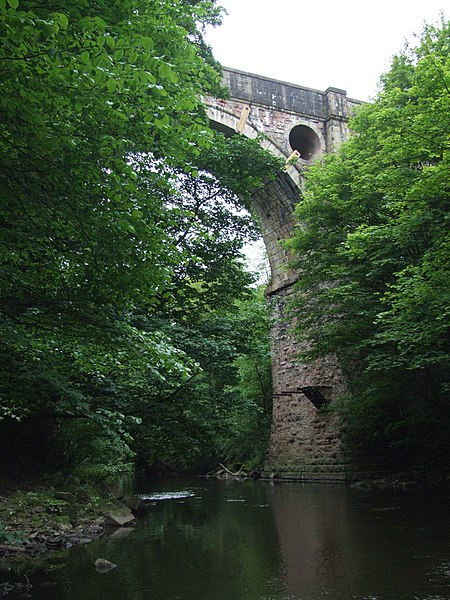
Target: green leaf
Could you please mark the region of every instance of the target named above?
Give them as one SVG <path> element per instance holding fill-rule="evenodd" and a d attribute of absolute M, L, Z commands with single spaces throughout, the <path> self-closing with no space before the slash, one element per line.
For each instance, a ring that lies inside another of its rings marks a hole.
<path fill-rule="evenodd" d="M 59 25 L 64 29 L 67 29 L 69 22 L 68 17 L 63 13 L 53 13 L 53 18 L 58 21 Z"/>
<path fill-rule="evenodd" d="M 121 48 L 120 48 L 116 50 L 113 55 L 114 60 L 116 60 L 118 61 L 122 59 L 124 55 L 124 50 Z"/>
<path fill-rule="evenodd" d="M 161 62 L 159 68 L 159 74 L 161 78 L 166 79 L 170 79 L 172 75 L 172 70 L 170 66 L 166 63 L 165 62 Z"/>
<path fill-rule="evenodd" d="M 80 25 L 82 31 L 85 33 L 93 29 L 94 27 L 94 21 L 91 17 L 87 16 L 86 17 L 82 17 L 79 21 L 79 27 Z"/>
<path fill-rule="evenodd" d="M 107 79 L 107 73 L 102 69 L 96 69 L 95 73 L 94 74 L 94 79 L 96 84 L 103 84 Z"/>
<path fill-rule="evenodd" d="M 94 21 L 97 26 L 101 31 L 105 31 L 105 30 L 107 26 L 105 20 L 98 16 L 94 16 Z"/>
<path fill-rule="evenodd" d="M 111 50 L 114 50 L 115 46 L 115 41 L 114 37 L 110 35 L 107 35 L 105 36 L 106 44 Z"/>
<path fill-rule="evenodd" d="M 141 38 L 141 44 L 143 48 L 149 51 L 153 49 L 154 47 L 154 42 L 152 38 L 145 36 Z"/>

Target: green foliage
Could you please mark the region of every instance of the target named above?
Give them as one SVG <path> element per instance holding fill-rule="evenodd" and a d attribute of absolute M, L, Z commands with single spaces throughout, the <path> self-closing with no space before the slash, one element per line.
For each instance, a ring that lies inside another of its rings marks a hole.
<path fill-rule="evenodd" d="M 250 282 L 238 257 L 243 241 L 256 235 L 251 218 L 244 210 L 252 192 L 279 168 L 255 142 L 226 138 L 211 131 L 201 97 L 209 93 L 221 94 L 220 69 L 201 37 L 206 23 L 219 24 L 221 11 L 212 1 L 161 0 L 40 3 L 0 0 L 0 78 L 2 86 L 0 105 L 0 446 L 5 461 L 22 461 L 29 466 L 43 465 L 107 474 L 128 465 L 132 456 L 130 431 L 137 429 L 144 415 L 148 440 L 183 435 L 191 423 L 210 413 L 207 394 L 183 412 L 174 397 L 191 380 L 203 377 L 198 359 L 171 335 L 170 324 L 188 321 L 200 311 L 206 316 L 231 304 Z M 196 445 L 191 434 L 177 451 Z"/>
<path fill-rule="evenodd" d="M 233 364 L 237 371 L 236 383 L 229 386 L 228 390 L 233 394 L 234 402 L 227 417 L 229 432 L 222 442 L 222 452 L 227 463 L 242 464 L 248 469 L 259 469 L 263 466 L 269 438 L 272 415 L 272 362 L 270 336 L 269 308 L 261 286 L 251 297 L 240 302 L 238 315 L 241 325 L 247 336 L 247 349 L 235 358 Z"/>
<path fill-rule="evenodd" d="M 172 243 L 162 224 L 165 203 L 173 187 L 166 169 L 186 166 L 185 154 L 191 157 L 212 138 L 199 94 L 218 89 L 219 74 L 201 39 L 201 28 L 208 22 L 217 22 L 218 12 L 210 1 L 191 5 L 181 2 L 106 2 L 39 6 L 25 0 L 0 6 L 1 65 L 0 220 L 3 228 L 0 246 L 2 390 L 2 414 L 17 419 L 51 416 L 87 417 L 114 434 L 122 433 L 122 410 L 128 393 L 136 394 L 141 385 L 189 373 L 189 362 L 155 332 L 143 334 L 130 324 L 134 304 L 154 305 L 159 289 L 168 279 L 175 251 L 161 252 L 164 246 L 172 248 Z"/>
<path fill-rule="evenodd" d="M 20 532 L 8 530 L 6 526 L 0 521 L 0 543 L 3 543 L 16 545 L 20 545 L 29 542 Z"/>
<path fill-rule="evenodd" d="M 261 290 L 251 290 L 246 297 L 228 308 L 204 310 L 188 321 L 182 319 L 178 323 L 171 319 L 161 319 L 159 327 L 169 335 L 176 345 L 197 361 L 198 368 L 188 379 L 155 405 L 139 410 L 144 423 L 133 431 L 134 441 L 132 445 L 143 465 L 167 468 L 197 470 L 215 467 L 220 459 L 236 463 L 253 462 L 255 467 L 262 464 L 267 445 L 271 413 L 271 369 L 267 307 Z"/>
<path fill-rule="evenodd" d="M 282 166 L 281 161 L 261 148 L 258 141 L 238 136 L 227 138 L 219 132 L 215 132 L 210 147 L 200 153 L 196 160 L 198 168 L 190 173 L 177 173 L 176 188 L 170 199 L 164 228 L 171 240 L 176 257 L 173 263 L 170 283 L 164 286 L 164 291 L 159 298 L 157 311 L 166 315 L 170 313 L 173 318 L 191 320 L 200 311 L 232 306 L 252 281 L 251 276 L 243 270 L 242 246 L 246 241 L 258 239 L 260 235 L 257 224 L 250 213 L 252 194 L 275 176 Z"/>
<path fill-rule="evenodd" d="M 128 431 L 129 427 L 123 425 L 121 434 L 110 430 L 106 431 L 90 419 L 76 419 L 62 422 L 56 435 L 56 447 L 59 451 L 58 455 L 52 456 L 52 463 L 54 467 L 59 468 L 64 472 L 68 472 L 85 481 L 94 480 L 108 480 L 113 479 L 121 473 L 133 470 L 134 455 L 129 446 L 131 439 Z"/>
<path fill-rule="evenodd" d="M 448 390 L 450 349 L 450 301 L 449 172 L 450 94 L 449 23 L 443 21 L 440 28 L 426 26 L 417 48 L 408 48 L 393 61 L 391 70 L 382 78 L 382 85 L 375 103 L 362 106 L 350 125 L 355 134 L 335 155 L 330 156 L 309 171 L 305 199 L 297 208 L 298 227 L 290 246 L 295 253 L 302 276 L 296 301 L 296 311 L 302 315 L 298 333 L 309 343 L 309 357 L 336 352 L 348 368 L 353 397 L 343 408 L 349 430 L 365 448 L 372 443 L 380 447 L 434 448 L 437 452 L 448 446 L 449 402 Z"/>

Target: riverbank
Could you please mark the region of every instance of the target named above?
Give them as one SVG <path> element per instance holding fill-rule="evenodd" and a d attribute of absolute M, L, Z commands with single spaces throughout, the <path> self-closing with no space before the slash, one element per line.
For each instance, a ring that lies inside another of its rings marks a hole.
<path fill-rule="evenodd" d="M 39 482 L 33 481 L 3 484 L 0 494 L 0 570 L 7 570 L 28 562 L 42 555 L 58 551 L 67 550 L 75 545 L 88 543 L 112 528 L 129 527 L 135 524 L 135 515 L 145 510 L 145 506 L 137 497 L 124 497 L 118 486 L 100 482 L 82 482 L 74 477 L 55 476 Z"/>

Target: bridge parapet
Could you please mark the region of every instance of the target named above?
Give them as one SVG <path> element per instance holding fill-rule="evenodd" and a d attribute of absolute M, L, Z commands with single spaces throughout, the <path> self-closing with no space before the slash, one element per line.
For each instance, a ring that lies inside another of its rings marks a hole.
<path fill-rule="evenodd" d="M 311 154 L 303 154 L 302 160 L 308 161 L 314 158 L 320 153 L 330 152 L 336 149 L 340 143 L 348 137 L 348 130 L 346 124 L 352 112 L 361 102 L 348 98 L 345 91 L 334 87 L 321 91 L 237 70 L 224 68 L 224 83 L 230 91 L 230 99 L 225 101 L 215 100 L 218 106 L 222 105 L 239 117 L 244 106 L 250 106 L 249 122 L 255 130 L 265 133 L 277 147 L 288 157 L 294 149 L 292 142 L 297 141 L 290 135 L 293 128 L 300 124 L 310 128 L 319 137 L 319 143 Z"/>

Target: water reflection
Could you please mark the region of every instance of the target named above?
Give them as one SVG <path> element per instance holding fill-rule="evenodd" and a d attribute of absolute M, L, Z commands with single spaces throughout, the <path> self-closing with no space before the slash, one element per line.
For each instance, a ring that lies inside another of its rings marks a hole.
<path fill-rule="evenodd" d="M 284 581 L 295 598 L 310 600 L 329 598 L 346 600 L 350 598 L 380 600 L 450 599 L 450 581 L 449 577 L 433 578 L 433 574 L 444 565 L 450 565 L 450 514 L 448 501 L 444 498 L 429 498 L 424 494 L 411 494 L 387 492 L 364 492 L 343 487 L 309 486 L 300 487 L 284 485 L 273 491 L 273 506 L 284 564 Z"/>
<path fill-rule="evenodd" d="M 450 568 L 449 503 L 445 495 L 435 498 L 419 495 L 363 491 L 341 487 L 257 482 L 172 481 L 141 483 L 138 492 L 151 501 L 150 514 L 131 531 L 118 530 L 115 535 L 72 550 L 66 562 L 35 576 L 32 598 L 42 600 L 284 600 L 450 600 Z M 100 557 L 116 563 L 118 568 L 106 573 L 95 572 L 94 561 Z M 50 580 L 58 583 L 57 587 L 40 587 L 39 582 Z"/>

